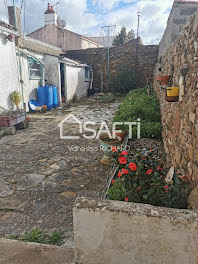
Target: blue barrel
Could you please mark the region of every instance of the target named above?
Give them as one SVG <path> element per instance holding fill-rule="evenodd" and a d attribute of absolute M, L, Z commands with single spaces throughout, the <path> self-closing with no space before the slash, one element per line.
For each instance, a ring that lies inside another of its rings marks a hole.
<path fill-rule="evenodd" d="M 43 87 L 40 86 L 38 89 L 38 99 L 39 103 L 42 107 L 42 105 L 47 105 L 47 110 L 51 110 L 53 107 L 53 90 L 52 86 L 47 86 L 47 85 Z"/>
<path fill-rule="evenodd" d="M 56 86 L 52 86 L 53 90 L 53 106 L 54 108 L 58 107 L 58 100 L 57 87 Z"/>

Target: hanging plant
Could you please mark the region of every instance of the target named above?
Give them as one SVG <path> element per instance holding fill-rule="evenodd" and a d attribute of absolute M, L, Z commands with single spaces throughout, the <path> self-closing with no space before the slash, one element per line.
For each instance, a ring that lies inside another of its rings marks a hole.
<path fill-rule="evenodd" d="M 16 104 L 16 108 L 19 109 L 19 105 L 21 101 L 22 97 L 21 99 L 21 94 L 19 92 L 15 91 L 16 92 L 11 93 L 10 98 L 11 96 L 11 101 L 15 106 Z"/>

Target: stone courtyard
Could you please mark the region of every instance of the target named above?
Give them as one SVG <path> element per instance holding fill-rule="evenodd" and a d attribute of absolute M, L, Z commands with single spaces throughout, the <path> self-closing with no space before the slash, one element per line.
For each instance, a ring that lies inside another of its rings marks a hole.
<path fill-rule="evenodd" d="M 60 139 L 60 133 L 58 125 L 68 114 L 73 114 L 82 121 L 94 121 L 98 124 L 101 120 L 111 122 L 112 118 L 120 103 L 121 102 L 104 103 L 102 104 L 88 101 L 88 99 L 80 103 L 67 107 L 57 109 L 46 114 L 31 114 L 29 129 L 17 131 L 16 135 L 3 137 L 0 141 L 0 217 L 0 236 L 3 237 L 10 234 L 21 234 L 36 228 L 40 228 L 47 232 L 51 232 L 55 230 L 64 232 L 65 238 L 66 246 L 71 247 L 73 243 L 72 212 L 72 206 L 77 196 L 95 197 L 99 197 L 105 183 L 107 173 L 110 168 L 100 164 L 102 153 L 95 151 L 89 151 L 85 152 L 77 150 L 71 150 L 70 146 L 87 147 L 99 147 L 99 143 L 98 139 L 88 140 L 82 137 L 78 140 L 66 140 Z M 78 130 L 78 125 L 70 123 L 66 131 L 71 134 L 79 134 Z"/>

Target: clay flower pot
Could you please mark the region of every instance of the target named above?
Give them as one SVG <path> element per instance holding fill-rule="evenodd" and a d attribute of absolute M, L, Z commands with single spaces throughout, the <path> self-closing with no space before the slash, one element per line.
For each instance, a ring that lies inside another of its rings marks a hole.
<path fill-rule="evenodd" d="M 171 76 L 169 75 L 167 76 L 160 76 L 157 78 L 157 82 L 158 80 L 162 86 L 165 85 L 169 85 L 170 80 Z"/>
<path fill-rule="evenodd" d="M 117 130 L 121 130 L 122 132 L 119 133 L 119 132 L 114 131 L 115 135 L 115 137 L 119 138 L 122 142 L 123 141 L 127 134 L 126 132 L 121 129 L 123 128 L 117 128 Z"/>
<path fill-rule="evenodd" d="M 107 164 L 111 164 L 112 162 L 112 148 L 115 147 L 119 146 L 121 142 L 120 141 L 118 138 L 112 139 L 109 138 L 108 134 L 104 133 L 105 134 L 101 134 L 99 138 L 100 144 L 100 148 L 104 153 L 104 155 L 101 161 L 101 163 L 107 165 Z"/>

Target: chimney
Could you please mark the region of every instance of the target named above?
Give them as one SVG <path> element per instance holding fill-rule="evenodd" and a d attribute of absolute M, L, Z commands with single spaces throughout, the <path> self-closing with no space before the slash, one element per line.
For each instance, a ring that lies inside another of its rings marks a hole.
<path fill-rule="evenodd" d="M 14 6 L 8 6 L 9 22 L 9 24 L 15 27 L 18 31 L 19 36 L 23 35 L 22 34 L 21 25 L 20 10 L 18 7 Z"/>
<path fill-rule="evenodd" d="M 45 25 L 57 25 L 57 15 L 53 9 L 53 6 L 50 5 L 50 3 L 48 3 L 48 8 L 44 14 L 45 20 Z"/>

